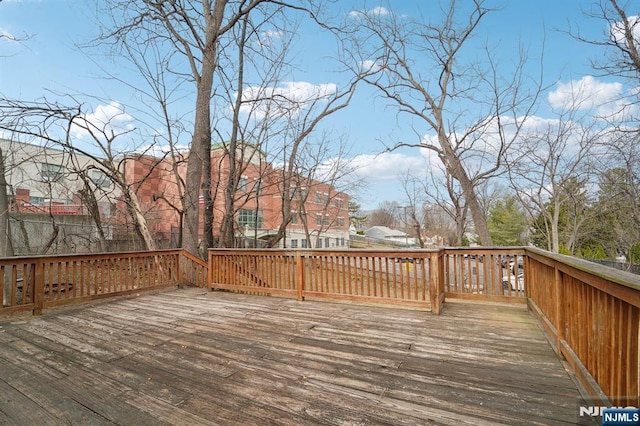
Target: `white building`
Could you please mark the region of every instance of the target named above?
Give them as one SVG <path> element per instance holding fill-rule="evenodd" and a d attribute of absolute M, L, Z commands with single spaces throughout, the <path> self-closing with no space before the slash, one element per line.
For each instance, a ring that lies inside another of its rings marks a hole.
<path fill-rule="evenodd" d="M 44 213 L 50 211 L 61 214 L 83 214 L 80 192 L 85 186 L 85 182 L 80 176 L 86 176 L 104 217 L 112 216 L 115 212 L 112 205 L 120 194 L 118 190 L 100 169 L 98 163 L 90 157 L 79 154 L 71 154 L 61 149 L 57 148 L 0 139 L 0 149 L 2 149 L 9 196 L 16 204 L 18 211 L 37 213 Z"/>

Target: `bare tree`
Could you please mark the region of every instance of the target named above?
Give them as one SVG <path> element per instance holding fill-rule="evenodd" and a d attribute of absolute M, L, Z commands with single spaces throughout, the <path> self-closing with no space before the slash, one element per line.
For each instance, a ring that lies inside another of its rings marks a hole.
<path fill-rule="evenodd" d="M 426 203 L 425 198 L 425 192 L 422 185 L 423 181 L 421 179 L 414 177 L 407 171 L 401 178 L 401 182 L 406 198 L 405 213 L 408 213 L 405 218 L 405 233 L 415 235 L 421 248 L 425 248 L 425 242 L 423 233 L 426 223 L 425 209 L 423 208 Z"/>
<path fill-rule="evenodd" d="M 465 62 L 462 57 L 466 49 L 471 49 L 471 39 L 490 10 L 479 0 L 470 5 L 451 1 L 447 9 L 440 10 L 440 23 L 433 23 L 437 18 L 432 9 L 428 17 L 397 15 L 390 13 L 361 12 L 359 16 L 360 24 L 359 38 L 354 41 L 355 47 L 366 60 L 364 67 L 377 73 L 366 81 L 377 89 L 403 115 L 410 119 L 416 134 L 416 141 L 400 141 L 389 149 L 405 146 L 425 148 L 436 153 L 448 173 L 460 186 L 481 244 L 491 246 L 491 238 L 482 206 L 477 193 L 477 186 L 483 181 L 501 172 L 503 156 L 510 148 L 522 125 L 534 106 L 540 89 L 535 82 L 531 92 L 525 89 L 524 54 L 508 80 L 501 80 L 502 70 L 490 49 L 485 50 L 486 58 L 485 65 L 478 62 Z M 432 139 L 418 133 L 419 124 L 436 133 Z M 474 105 L 476 112 L 469 111 L 469 103 Z"/>
<path fill-rule="evenodd" d="M 146 110 L 136 109 L 136 115 L 140 124 L 146 124 L 151 130 L 151 134 L 140 134 L 140 140 L 153 142 L 141 147 L 140 151 L 149 150 L 155 156 L 161 157 L 169 162 L 170 174 L 168 181 L 176 188 L 166 195 L 165 191 L 153 193 L 153 202 L 163 203 L 176 212 L 178 217 L 177 236 L 178 247 L 182 247 L 185 186 L 185 175 L 184 170 L 186 143 L 181 146 L 181 139 L 190 118 L 173 106 L 184 99 L 186 82 L 184 77 L 168 71 L 174 67 L 175 55 L 173 51 L 165 51 L 156 43 L 143 44 L 123 38 L 121 46 L 124 51 L 120 58 L 132 65 L 134 73 L 139 76 L 146 82 L 146 86 L 135 84 L 105 66 L 101 69 L 110 79 L 118 82 L 134 92 L 150 108 Z M 85 193 L 91 206 L 91 193 Z"/>
<path fill-rule="evenodd" d="M 400 221 L 398 217 L 398 212 L 400 208 L 399 204 L 395 202 L 384 201 L 378 205 L 376 209 L 371 212 L 369 216 L 368 225 L 372 227 L 375 226 L 383 226 L 393 228 L 397 226 Z"/>
<path fill-rule="evenodd" d="M 305 194 L 300 194 L 296 208 L 303 225 L 307 240 L 310 244 L 314 240 L 317 247 L 322 234 L 332 228 L 340 228 L 348 226 L 348 206 L 346 202 L 346 190 L 354 191 L 363 185 L 361 181 L 353 178 L 355 170 L 348 162 L 348 148 L 344 142 L 344 138 L 337 138 L 332 131 L 324 134 L 314 143 L 308 143 L 303 147 L 303 151 L 297 160 L 295 184 L 297 188 L 306 188 Z M 313 220 L 315 215 L 316 225 L 312 231 L 308 220 Z M 314 198 L 309 199 L 310 193 L 319 196 Z"/>
<path fill-rule="evenodd" d="M 431 232 L 439 232 L 448 243 L 454 246 L 462 246 L 468 227 L 468 208 L 464 194 L 459 185 L 444 166 L 436 164 L 432 164 L 421 184 L 424 202 L 427 211 L 425 215 L 438 225 L 433 228 Z M 426 223 L 426 229 L 430 229 L 430 225 Z M 450 220 L 444 220 L 444 215 Z"/>
<path fill-rule="evenodd" d="M 593 39 L 583 35 L 579 27 L 572 28 L 568 31 L 576 39 L 595 46 L 603 47 L 605 55 L 591 60 L 593 68 L 608 75 L 619 76 L 637 81 L 640 76 L 640 16 L 628 14 L 627 10 L 637 5 L 627 1 L 622 3 L 617 0 L 601 0 L 592 4 L 589 9 L 584 10 L 584 14 L 590 18 L 601 20 L 605 23 L 605 28 L 601 39 Z"/>
<path fill-rule="evenodd" d="M 577 198 L 582 196 L 579 192 L 590 175 L 590 158 L 598 136 L 594 129 L 577 120 L 575 102 L 568 108 L 558 113 L 557 119 L 539 123 L 538 128 L 532 130 L 522 139 L 518 150 L 513 150 L 509 159 L 509 175 L 511 184 L 518 199 L 532 217 L 542 216 L 547 235 L 547 249 L 557 253 L 560 249 L 560 219 L 561 211 L 575 205 Z M 577 232 L 583 218 L 578 215 L 574 215 L 573 233 Z"/>
<path fill-rule="evenodd" d="M 602 242 L 613 257 L 623 250 L 629 260 L 638 261 L 631 256 L 633 250 L 640 246 L 640 146 L 637 132 L 615 131 L 607 134 L 602 140 L 603 155 L 599 156 L 598 168 L 600 172 L 599 195 L 599 204 L 600 208 L 597 212 L 606 224 L 607 230 L 611 236 L 611 240 Z"/>
<path fill-rule="evenodd" d="M 0 105 L 4 120 L 0 121 L 0 130 L 10 132 L 54 144 L 66 150 L 71 154 L 79 153 L 93 160 L 95 167 L 99 170 L 121 190 L 123 199 L 135 226 L 135 230 L 143 242 L 146 250 L 155 250 L 155 243 L 149 231 L 146 219 L 133 185 L 126 180 L 120 162 L 126 158 L 115 143 L 117 139 L 131 132 L 134 129 L 123 129 L 117 130 L 110 122 L 117 117 L 111 117 L 105 122 L 88 118 L 79 105 L 72 107 L 66 107 L 56 103 L 50 103 L 45 100 L 41 102 L 21 102 L 4 100 Z M 73 133 L 78 131 L 86 133 L 90 138 L 92 143 L 87 148 L 83 148 L 73 137 Z M 93 153 L 96 148 L 100 154 Z"/>
<path fill-rule="evenodd" d="M 107 14 L 113 21 L 108 25 L 111 29 L 103 36 L 102 40 L 112 40 L 116 43 L 143 44 L 160 43 L 186 60 L 187 68 L 175 71 L 189 76 L 195 84 L 196 96 L 192 138 L 186 173 L 184 199 L 185 232 L 183 246 L 192 253 L 198 254 L 199 218 L 199 202 L 204 173 L 205 180 L 210 179 L 210 170 L 202 168 L 210 157 L 211 139 L 211 101 L 218 56 L 219 38 L 233 27 L 246 14 L 264 1 L 254 0 L 236 3 L 225 0 L 203 0 L 199 2 L 184 2 L 146 1 L 140 4 L 130 0 L 113 0 L 108 3 Z"/>

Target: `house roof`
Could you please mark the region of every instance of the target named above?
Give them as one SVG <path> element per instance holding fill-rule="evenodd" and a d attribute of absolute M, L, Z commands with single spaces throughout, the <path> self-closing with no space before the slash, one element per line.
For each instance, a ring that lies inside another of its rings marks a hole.
<path fill-rule="evenodd" d="M 377 236 L 380 236 L 384 238 L 401 237 L 405 237 L 407 233 L 397 230 L 395 230 L 385 226 L 375 226 L 370 228 L 365 231 L 365 235 L 374 234 Z"/>

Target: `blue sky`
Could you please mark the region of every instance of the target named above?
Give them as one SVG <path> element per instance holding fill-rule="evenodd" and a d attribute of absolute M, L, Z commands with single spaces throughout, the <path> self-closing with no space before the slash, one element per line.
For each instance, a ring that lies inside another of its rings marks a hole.
<path fill-rule="evenodd" d="M 2 0 L 0 4 L 0 34 L 26 39 L 19 43 L 0 38 L 0 94 L 7 98 L 30 100 L 45 97 L 53 100 L 60 92 L 80 95 L 96 116 L 107 115 L 125 106 L 135 109 L 136 98 L 131 90 L 106 79 L 96 63 L 76 46 L 86 42 L 96 35 L 96 27 L 90 3 L 68 0 Z M 544 83 L 548 88 L 541 98 L 540 107 L 534 112 L 542 119 L 550 114 L 544 103 L 561 102 L 567 89 L 579 85 L 600 95 L 607 99 L 606 91 L 619 91 L 622 83 L 611 78 L 595 76 L 589 61 L 604 54 L 599 48 L 578 42 L 563 32 L 571 25 L 592 39 L 600 39 L 607 29 L 602 21 L 586 17 L 581 10 L 590 7 L 591 1 L 504 0 L 488 2 L 488 6 L 499 8 L 485 19 L 477 31 L 477 42 L 487 42 L 505 62 L 515 61 L 518 45 L 524 46 L 530 58 L 528 72 L 538 77 L 543 40 L 545 47 L 543 59 Z M 421 150 L 408 148 L 384 154 L 384 145 L 399 140 L 415 140 L 416 136 L 405 122 L 367 87 L 363 87 L 357 94 L 349 108 L 328 119 L 324 126 L 342 134 L 349 140 L 351 165 L 358 165 L 358 174 L 367 184 L 367 189 L 358 191 L 357 199 L 364 208 L 373 209 L 381 201 L 396 201 L 401 204 L 406 203 L 398 176 L 410 169 L 419 174 L 429 167 Z M 306 24 L 299 28 L 297 44 L 300 50 L 296 57 L 301 66 L 289 76 L 289 81 L 305 82 L 315 85 L 342 83 L 325 65 L 334 45 L 327 38 L 318 36 L 318 30 Z M 414 15 L 434 2 L 397 0 L 385 3 L 346 1 L 337 2 L 335 13 L 344 15 L 354 10 L 365 11 L 381 5 L 396 14 Z M 428 136 L 428 128 L 416 130 Z M 133 85 L 136 76 L 127 75 Z M 638 11 L 629 11 L 632 16 Z"/>

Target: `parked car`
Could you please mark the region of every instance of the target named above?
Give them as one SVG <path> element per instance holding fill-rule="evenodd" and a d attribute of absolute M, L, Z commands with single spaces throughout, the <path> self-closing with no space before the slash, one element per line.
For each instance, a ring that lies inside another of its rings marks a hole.
<path fill-rule="evenodd" d="M 510 263 L 513 259 L 513 256 L 509 255 L 500 255 L 498 259 L 499 262 L 504 269 L 508 268 Z"/>
<path fill-rule="evenodd" d="M 524 260 L 522 256 L 516 256 L 510 260 L 509 263 L 509 270 L 514 274 L 519 273 L 517 272 L 522 272 L 524 267 Z"/>
<path fill-rule="evenodd" d="M 502 281 L 503 290 L 508 290 L 510 286 L 512 291 L 524 291 L 524 274 L 525 273 L 521 272 L 516 275 L 514 274 L 510 274 L 503 276 Z"/>
<path fill-rule="evenodd" d="M 468 254 L 464 254 L 463 257 L 465 259 L 469 259 L 474 260 L 478 259 L 480 263 L 482 263 L 484 259 L 484 255 Z"/>

